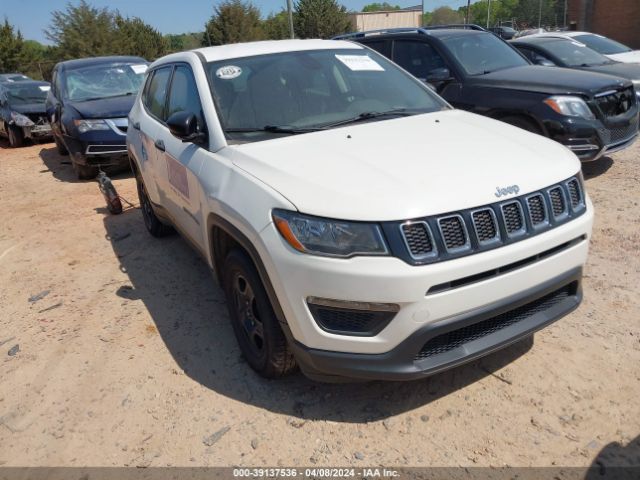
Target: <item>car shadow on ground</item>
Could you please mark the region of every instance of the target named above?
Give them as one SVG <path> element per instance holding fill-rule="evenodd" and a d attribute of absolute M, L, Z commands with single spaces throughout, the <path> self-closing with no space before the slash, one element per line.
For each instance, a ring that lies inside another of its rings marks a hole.
<path fill-rule="evenodd" d="M 278 380 L 266 380 L 255 374 L 242 358 L 231 327 L 222 290 L 217 286 L 207 265 L 177 234 L 161 239 L 151 237 L 145 229 L 140 209 L 132 208 L 120 215 L 103 217 L 106 234 L 120 263 L 120 269 L 128 275 L 131 285 L 122 285 L 112 292 L 125 299 L 142 301 L 154 321 L 158 332 L 180 369 L 193 380 L 219 394 L 271 411 L 305 419 L 319 419 L 359 423 L 380 420 L 411 410 L 453 393 L 493 373 L 527 352 L 533 344 L 532 337 L 480 360 L 421 381 L 407 382 L 380 382 L 345 384 L 325 384 L 312 382 L 299 373 Z"/>
<path fill-rule="evenodd" d="M 592 463 L 584 480 L 598 480 L 608 478 L 613 478 L 621 480 L 637 480 L 640 476 L 640 435 L 625 446 L 617 442 L 608 443 L 598 454 Z"/>
<path fill-rule="evenodd" d="M 72 183 L 82 183 L 95 180 L 79 180 L 74 170 L 69 156 L 59 154 L 54 143 L 53 147 L 46 146 L 39 151 L 39 156 L 47 169 L 46 171 L 50 171 L 55 178 L 61 181 Z M 124 178 L 132 176 L 132 172 L 128 169 L 109 167 L 105 167 L 104 170 L 111 178 Z"/>
<path fill-rule="evenodd" d="M 599 176 L 605 173 L 614 165 L 614 160 L 610 157 L 604 156 L 595 161 L 583 163 L 582 166 L 582 171 L 585 179 L 588 180 Z"/>

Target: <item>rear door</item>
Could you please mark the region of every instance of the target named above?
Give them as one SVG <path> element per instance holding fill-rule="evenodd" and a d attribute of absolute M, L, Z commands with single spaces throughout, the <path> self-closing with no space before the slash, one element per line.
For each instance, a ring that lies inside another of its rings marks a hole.
<path fill-rule="evenodd" d="M 166 117 L 166 100 L 173 67 L 169 65 L 156 69 L 149 73 L 142 95 L 143 112 L 138 115 L 132 125 L 132 129 L 139 131 L 140 141 L 140 147 L 138 158 L 145 181 L 145 185 L 152 201 L 165 207 L 167 198 L 161 179 L 167 174 L 162 153 L 156 145 L 157 136 L 161 126 Z"/>
<path fill-rule="evenodd" d="M 206 157 L 207 150 L 193 142 L 184 142 L 171 134 L 164 122 L 159 128 L 156 138 L 156 149 L 158 156 L 163 159 L 162 163 L 166 172 L 159 181 L 166 196 L 166 206 L 178 227 L 204 252 L 205 248 L 203 234 L 202 192 L 197 176 Z M 193 113 L 197 118 L 200 131 L 207 132 L 199 94 L 191 66 L 185 63 L 175 65 L 170 85 L 166 107 L 165 122 L 173 113 L 184 112 Z"/>

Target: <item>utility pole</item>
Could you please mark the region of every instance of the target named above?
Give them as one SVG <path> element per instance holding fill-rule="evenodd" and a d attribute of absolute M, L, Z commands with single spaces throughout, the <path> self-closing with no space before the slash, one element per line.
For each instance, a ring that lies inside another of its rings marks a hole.
<path fill-rule="evenodd" d="M 490 14 L 491 0 L 488 0 L 487 17 L 487 25 L 486 23 L 487 29 L 490 27 Z"/>
<path fill-rule="evenodd" d="M 538 24 L 538 28 L 541 28 L 542 9 L 542 0 L 539 0 L 539 13 Z"/>
<path fill-rule="evenodd" d="M 421 5 L 422 8 L 421 9 L 420 26 L 423 27 L 424 25 L 424 0 L 422 0 Z"/>
<path fill-rule="evenodd" d="M 566 29 L 567 25 L 567 12 L 568 0 L 565 0 L 564 3 L 564 11 L 563 20 L 564 26 Z"/>
<path fill-rule="evenodd" d="M 465 24 L 467 24 L 469 23 L 470 15 L 470 6 L 471 0 L 467 0 L 467 6 L 465 20 Z"/>
<path fill-rule="evenodd" d="M 293 19 L 292 8 L 292 0 L 287 0 L 287 7 L 289 24 L 290 34 L 290 38 L 293 39 L 295 38 L 294 31 Z"/>

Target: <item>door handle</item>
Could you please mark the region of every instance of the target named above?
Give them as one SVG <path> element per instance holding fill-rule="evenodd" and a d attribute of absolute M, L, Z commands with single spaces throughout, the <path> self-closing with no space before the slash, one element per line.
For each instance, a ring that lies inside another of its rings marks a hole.
<path fill-rule="evenodd" d="M 155 141 L 155 147 L 159 150 L 164 152 L 165 150 L 165 145 L 163 141 L 164 140 L 159 139 Z"/>
<path fill-rule="evenodd" d="M 134 122 L 133 121 L 132 126 L 135 130 L 140 130 L 140 123 L 138 122 Z"/>

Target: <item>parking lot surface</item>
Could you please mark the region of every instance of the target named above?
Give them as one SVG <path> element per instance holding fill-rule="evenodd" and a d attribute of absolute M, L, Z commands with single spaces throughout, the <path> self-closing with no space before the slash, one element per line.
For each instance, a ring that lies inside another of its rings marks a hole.
<path fill-rule="evenodd" d="M 271 382 L 258 377 L 242 359 L 230 326 L 223 294 L 205 264 L 178 235 L 157 240 L 146 233 L 139 208 L 129 208 L 120 216 L 109 216 L 95 181 L 77 181 L 67 158 L 58 155 L 52 143 L 12 150 L 0 144 L 0 465 L 11 466 L 295 466 L 369 466 L 548 465 L 571 466 L 640 464 L 640 141 L 632 148 L 584 167 L 587 187 L 596 208 L 596 221 L 584 283 L 584 301 L 578 310 L 526 341 L 463 367 L 417 382 L 328 385 L 311 382 L 299 374 Z M 126 173 L 114 176 L 114 184 L 122 196 L 137 206 L 134 179 Z"/>

